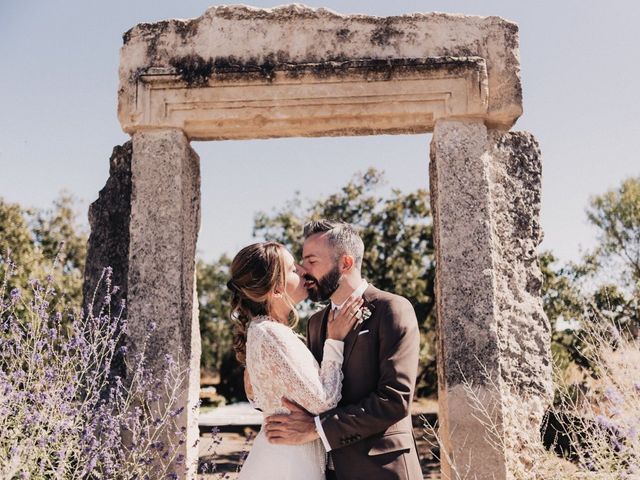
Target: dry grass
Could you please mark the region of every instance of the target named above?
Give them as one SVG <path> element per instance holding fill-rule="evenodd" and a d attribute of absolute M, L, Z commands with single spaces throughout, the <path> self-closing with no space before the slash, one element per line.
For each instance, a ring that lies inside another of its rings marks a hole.
<path fill-rule="evenodd" d="M 582 352 L 595 367 L 596 375 L 586 377 L 576 370 L 555 372 L 556 399 L 546 415 L 559 420 L 554 442 L 546 449 L 536 431 L 528 438 L 517 430 L 523 427 L 507 417 L 500 426 L 494 422 L 495 412 L 487 410 L 475 387 L 466 381 L 465 389 L 476 413 L 475 417 L 485 428 L 485 440 L 496 449 L 507 452 L 506 464 L 510 477 L 516 480 L 558 479 L 565 480 L 640 480 L 640 342 L 630 335 L 626 335 L 603 316 L 591 316 L 582 323 L 581 336 L 584 347 Z M 446 450 L 436 428 L 425 423 L 425 435 L 435 439 L 440 449 L 441 459 L 452 466 L 452 478 L 442 477 L 446 480 L 463 480 L 476 478 L 463 459 L 453 459 Z M 527 444 L 517 444 L 525 439 Z M 498 384 L 490 387 L 498 389 Z"/>

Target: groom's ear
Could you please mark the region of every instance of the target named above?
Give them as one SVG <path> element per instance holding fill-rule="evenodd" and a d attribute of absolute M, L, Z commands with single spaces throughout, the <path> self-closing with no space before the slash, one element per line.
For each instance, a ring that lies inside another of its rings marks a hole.
<path fill-rule="evenodd" d="M 352 256 L 348 255 L 343 255 L 342 260 L 342 266 L 344 271 L 349 271 L 353 268 L 354 264 L 354 260 Z"/>

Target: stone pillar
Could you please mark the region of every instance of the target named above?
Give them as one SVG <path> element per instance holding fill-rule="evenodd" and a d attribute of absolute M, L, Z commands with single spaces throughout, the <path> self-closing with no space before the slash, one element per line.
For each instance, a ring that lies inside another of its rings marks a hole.
<path fill-rule="evenodd" d="M 443 478 L 507 479 L 528 468 L 530 448 L 539 441 L 539 428 L 546 404 L 551 398 L 550 332 L 540 297 L 541 276 L 536 254 L 536 247 L 541 238 L 538 220 L 540 201 L 540 157 L 536 142 L 529 134 L 489 131 L 481 121 L 442 120 L 436 124 L 431 149 L 430 177 L 436 251 L 436 289 L 438 328 L 439 420 L 443 451 L 441 455 Z"/>
<path fill-rule="evenodd" d="M 162 379 L 165 354 L 170 354 L 188 374 L 177 407 L 185 407 L 178 419 L 178 427 L 187 429 L 187 437 L 177 453 L 185 457 L 186 469 L 178 467 L 178 478 L 195 478 L 198 431 L 196 406 L 199 395 L 199 364 L 201 351 L 195 283 L 195 251 L 200 219 L 200 188 L 199 157 L 190 147 L 188 139 L 181 130 L 168 129 L 138 132 L 133 135 L 132 182 L 128 286 L 130 344 L 134 353 L 153 322 L 157 325 L 147 347 L 147 357 L 155 375 Z"/>
<path fill-rule="evenodd" d="M 105 284 L 98 285 L 104 268 L 112 267 L 112 284 L 119 287 L 119 291 L 111 297 L 111 315 L 118 316 L 121 311 L 121 301 L 127 301 L 128 284 L 129 230 L 131 207 L 131 168 L 132 142 L 128 141 L 121 146 L 115 146 L 109 162 L 109 176 L 97 199 L 90 205 L 88 217 L 91 231 L 88 241 L 83 284 L 83 307 L 87 313 L 94 297 L 98 300 L 91 311 L 96 316 L 103 304 L 100 300 L 106 293 Z M 126 376 L 124 357 L 118 348 L 110 365 L 111 374 L 122 377 Z M 122 313 L 122 319 L 126 318 L 127 313 L 126 308 Z M 102 395 L 108 394 L 106 388 Z"/>
<path fill-rule="evenodd" d="M 109 176 L 97 199 L 89 207 L 88 218 L 91 232 L 88 240 L 83 285 L 83 306 L 87 309 L 95 293 L 99 299 L 107 292 L 98 288 L 98 282 L 105 267 L 111 267 L 113 272 L 112 277 L 113 284 L 120 288 L 118 295 L 113 295 L 112 312 L 118 312 L 120 299 L 127 299 L 128 258 L 129 248 L 129 228 L 131 200 L 131 166 L 132 142 L 128 141 L 121 146 L 115 146 L 109 161 Z M 94 305 L 93 313 L 97 314 L 101 305 Z"/>

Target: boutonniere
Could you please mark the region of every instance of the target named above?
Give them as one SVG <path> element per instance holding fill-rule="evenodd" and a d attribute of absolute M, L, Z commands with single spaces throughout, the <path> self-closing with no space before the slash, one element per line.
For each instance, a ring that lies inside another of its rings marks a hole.
<path fill-rule="evenodd" d="M 371 316 L 371 310 L 366 306 L 362 306 L 356 315 L 357 321 L 354 326 L 353 328 L 354 330 L 361 324 Z"/>

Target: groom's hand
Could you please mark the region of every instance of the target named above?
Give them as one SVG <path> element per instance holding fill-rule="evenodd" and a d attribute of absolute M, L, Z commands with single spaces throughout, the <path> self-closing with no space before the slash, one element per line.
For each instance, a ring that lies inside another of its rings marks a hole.
<path fill-rule="evenodd" d="M 283 397 L 282 400 L 283 406 L 290 410 L 292 414 L 286 415 L 272 415 L 266 418 L 265 429 L 267 437 L 270 443 L 276 444 L 295 445 L 306 443 L 319 438 L 318 434 L 316 430 L 313 416 L 308 412 L 296 404 Z"/>

